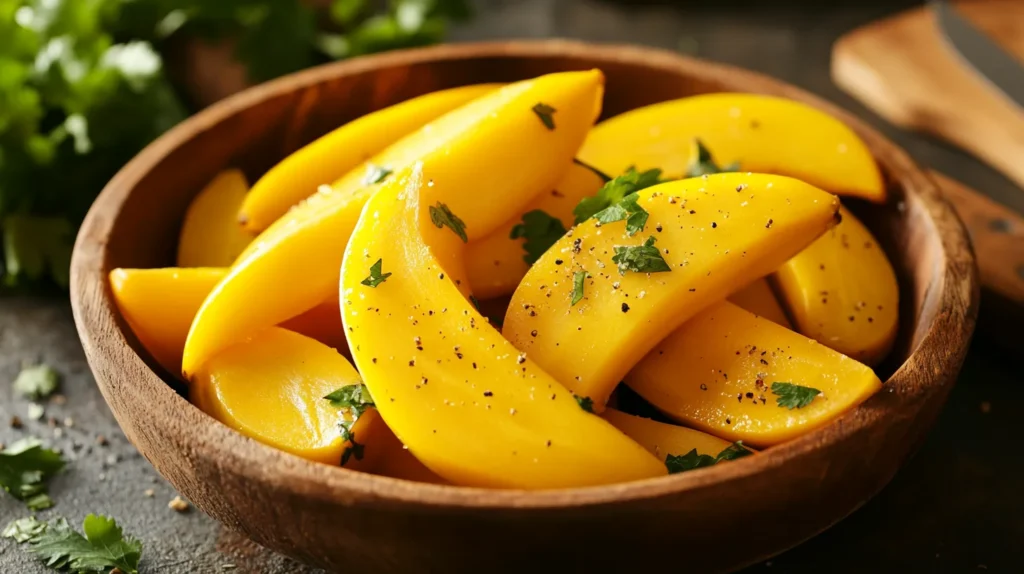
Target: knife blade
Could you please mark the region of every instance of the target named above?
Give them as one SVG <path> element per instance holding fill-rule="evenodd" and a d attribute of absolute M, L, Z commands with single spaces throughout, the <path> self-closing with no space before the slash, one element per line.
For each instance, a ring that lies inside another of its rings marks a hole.
<path fill-rule="evenodd" d="M 1019 106 L 1024 107 L 1024 65 L 960 14 L 949 0 L 930 0 L 930 5 L 947 44 L 972 68 L 992 86 Z"/>

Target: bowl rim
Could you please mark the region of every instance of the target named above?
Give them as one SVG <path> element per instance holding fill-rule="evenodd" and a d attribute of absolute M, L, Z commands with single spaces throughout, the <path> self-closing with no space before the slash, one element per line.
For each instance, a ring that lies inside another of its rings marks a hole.
<path fill-rule="evenodd" d="M 883 409 L 866 409 L 872 399 L 824 426 L 754 456 L 692 472 L 609 485 L 547 490 L 505 490 L 422 483 L 364 473 L 309 461 L 246 437 L 207 415 L 178 394 L 133 351 L 117 319 L 119 315 L 107 281 L 106 240 L 126 199 L 142 178 L 170 152 L 187 143 L 196 134 L 257 103 L 336 78 L 386 68 L 437 61 L 502 57 L 541 58 L 582 56 L 611 63 L 641 62 L 648 67 L 670 70 L 683 67 L 710 80 L 730 78 L 732 82 L 757 87 L 752 92 L 779 95 L 810 104 L 840 119 L 857 132 L 888 171 L 900 170 L 903 182 L 922 200 L 942 246 L 940 290 L 928 295 L 939 297 L 937 311 L 916 349 L 885 383 L 884 390 L 917 395 L 948 391 L 954 382 L 939 374 L 956 371 L 964 358 L 977 313 L 978 285 L 973 255 L 963 225 L 930 178 L 902 150 L 864 122 L 831 103 L 787 83 L 756 72 L 654 48 L 556 39 L 465 43 L 390 52 L 314 67 L 253 87 L 215 103 L 177 125 L 149 145 L 124 166 L 103 189 L 85 219 L 75 242 L 71 265 L 71 301 L 77 330 L 102 395 L 129 439 L 137 446 L 130 416 L 122 411 L 127 401 L 157 403 L 175 408 L 175 416 L 152 417 L 165 433 L 178 439 L 172 448 L 189 443 L 192 456 L 202 457 L 280 492 L 346 506 L 364 504 L 475 509 L 545 509 L 616 504 L 654 498 L 748 477 L 788 463 L 813 449 L 823 448 L 883 420 Z M 131 384 L 112 384 L 110 375 L 123 375 L 141 373 Z M 950 334 L 963 333 L 952 348 Z M 97 364 L 117 365 L 117 374 Z"/>

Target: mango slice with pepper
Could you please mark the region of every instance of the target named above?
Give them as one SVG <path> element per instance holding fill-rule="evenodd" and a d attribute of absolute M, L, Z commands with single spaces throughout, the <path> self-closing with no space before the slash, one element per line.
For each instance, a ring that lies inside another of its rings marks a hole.
<path fill-rule="evenodd" d="M 367 158 L 375 155 L 397 140 L 461 105 L 495 90 L 498 84 L 481 84 L 460 87 L 428 93 L 360 117 L 330 132 L 291 154 L 272 168 L 255 183 L 250 193 L 232 219 L 239 221 L 251 232 L 260 232 L 286 213 L 290 208 L 316 192 L 320 185 L 329 184 L 350 171 L 361 167 Z"/>
<path fill-rule="evenodd" d="M 765 318 L 779 325 L 792 329 L 793 327 L 767 279 L 762 278 L 752 282 L 729 297 L 729 301 L 750 312 Z"/>
<path fill-rule="evenodd" d="M 639 169 L 661 168 L 668 177 L 683 177 L 694 158 L 692 141 L 698 137 L 713 154 L 720 166 L 737 163 L 740 171 L 778 174 L 793 177 L 833 193 L 857 197 L 880 203 L 886 200 L 886 189 L 878 167 L 870 151 L 853 130 L 831 115 L 803 103 L 766 95 L 735 93 L 713 93 L 660 103 L 629 111 L 602 122 L 592 130 L 578 156 L 582 160 L 610 174 L 619 174 L 631 165 Z"/>
<path fill-rule="evenodd" d="M 640 444 L 660 460 L 664 461 L 668 455 L 684 455 L 693 449 L 697 450 L 698 454 L 715 456 L 730 446 L 731 443 L 710 434 L 676 425 L 668 424 L 642 417 L 633 415 L 611 408 L 606 408 L 600 416 L 606 420 L 628 436 Z"/>
<path fill-rule="evenodd" d="M 533 489 L 607 484 L 666 474 L 664 465 L 603 419 L 583 409 L 570 392 L 504 339 L 459 291 L 434 253 L 460 249 L 462 240 L 447 223 L 438 229 L 429 212 L 439 197 L 458 191 L 441 185 L 425 163 L 423 168 L 389 183 L 370 200 L 347 248 L 342 269 L 341 293 L 343 320 L 352 344 L 353 358 L 384 420 L 411 452 L 432 471 L 457 485 Z M 474 209 L 458 214 L 467 229 L 478 223 Z M 425 183 L 433 178 L 436 184 L 432 189 Z"/>
<path fill-rule="evenodd" d="M 471 243 L 466 248 L 465 262 L 468 279 L 474 295 L 480 299 L 489 299 L 511 294 L 538 255 L 544 251 L 544 247 L 565 233 L 574 223 L 573 209 L 583 198 L 596 194 L 603 184 L 602 177 L 589 168 L 573 163 L 560 181 L 549 193 L 543 193 L 518 215 L 487 236 Z"/>
<path fill-rule="evenodd" d="M 236 220 L 236 214 L 249 189 L 245 176 L 240 170 L 230 169 L 220 173 L 193 199 L 186 213 L 178 244 L 177 263 L 178 267 L 228 267 L 252 240 L 253 236 L 239 227 Z"/>
<path fill-rule="evenodd" d="M 894 270 L 883 250 L 867 228 L 846 209 L 841 209 L 842 220 L 839 224 L 777 270 L 774 276 L 782 296 L 793 317 L 799 332 L 843 354 L 870 365 L 876 365 L 891 349 L 898 329 L 899 291 Z"/>
<path fill-rule="evenodd" d="M 360 384 L 359 375 L 348 361 L 334 350 L 308 337 L 273 326 L 225 350 L 206 363 L 190 383 L 190 397 L 199 408 L 233 429 L 256 440 L 307 459 L 334 465 L 340 464 L 346 448 L 355 450 L 347 458 L 345 466 L 357 469 L 369 467 L 374 460 L 375 441 L 389 433 L 376 411 L 370 407 L 356 418 L 351 428 L 352 441 L 343 440 L 339 424 L 344 413 L 324 397 L 340 388 Z"/>
<path fill-rule="evenodd" d="M 741 440 L 749 446 L 765 447 L 780 443 L 828 423 L 842 413 L 855 407 L 882 388 L 882 383 L 870 368 L 825 346 L 727 302 L 722 302 L 700 313 L 659 343 L 624 379 L 630 387 L 674 420 L 731 441 Z"/>
<path fill-rule="evenodd" d="M 736 173 L 712 175 L 660 184 L 640 191 L 618 207 L 625 220 L 602 223 L 593 218 L 583 222 L 552 247 L 531 268 L 514 293 L 503 325 L 503 334 L 521 351 L 579 396 L 591 398 L 599 411 L 624 375 L 673 330 L 705 308 L 774 269 L 800 251 L 834 224 L 839 207 L 837 197 L 789 177 Z"/>
<path fill-rule="evenodd" d="M 598 70 L 552 74 L 504 86 L 453 111 L 391 146 L 374 161 L 397 170 L 421 157 L 430 179 L 425 186 L 437 185 L 453 191 L 445 198 L 447 209 L 456 214 L 474 213 L 474 225 L 465 226 L 466 241 L 484 237 L 541 193 L 549 191 L 558 183 L 599 112 L 604 78 Z M 264 327 L 282 322 L 311 308 L 336 293 L 342 253 L 364 204 L 380 185 L 373 185 L 355 190 L 341 189 L 309 198 L 263 232 L 233 266 L 227 277 L 215 287 L 197 314 L 185 346 L 182 368 L 187 377 L 218 351 Z M 458 280 L 468 293 L 468 281 Z"/>

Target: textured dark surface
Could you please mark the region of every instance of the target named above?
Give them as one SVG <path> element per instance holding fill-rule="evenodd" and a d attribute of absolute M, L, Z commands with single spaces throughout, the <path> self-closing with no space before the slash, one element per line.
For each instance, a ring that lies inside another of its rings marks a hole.
<path fill-rule="evenodd" d="M 959 572 L 974 571 L 1017 572 L 1024 569 L 1024 493 L 1020 489 L 1024 460 L 1011 443 L 1011 425 L 1024 418 L 1024 402 L 1017 397 L 1024 375 L 1019 358 L 1000 354 L 995 341 L 978 337 L 944 413 L 921 451 L 880 495 L 848 519 L 808 543 L 751 570 L 773 572 Z M 0 301 L 0 442 L 10 442 L 22 436 L 41 436 L 64 450 L 71 462 L 67 471 L 52 481 L 51 491 L 58 507 L 41 515 L 63 514 L 78 525 L 88 512 L 111 514 L 145 543 L 143 572 L 313 572 L 225 531 L 199 512 L 176 513 L 166 506 L 176 494 L 124 438 L 94 386 L 79 345 L 66 301 L 9 297 Z M 857 112 L 903 146 L 920 162 L 941 170 L 1023 211 L 1024 194 L 987 168 L 949 147 L 890 128 L 836 89 L 828 78 L 829 48 L 837 36 L 860 24 L 914 2 L 829 2 L 810 9 L 794 2 L 689 2 L 678 8 L 640 2 L 581 0 L 483 0 L 476 21 L 454 33 L 454 40 L 561 36 L 596 41 L 639 43 L 672 49 L 765 72 L 814 92 Z M 27 402 L 14 399 L 8 385 L 24 362 L 48 361 L 64 375 L 65 405 L 48 403 L 43 421 L 26 420 Z M 0 572 L 42 572 L 47 571 L 6 540 L 0 543 Z M 6 496 L 0 498 L 0 522 L 26 514 L 22 504 Z M 7 425 L 14 414 L 26 421 L 20 432 Z M 752 533 L 737 525 L 737 544 Z M 109 439 L 107 447 L 96 444 L 99 434 Z"/>

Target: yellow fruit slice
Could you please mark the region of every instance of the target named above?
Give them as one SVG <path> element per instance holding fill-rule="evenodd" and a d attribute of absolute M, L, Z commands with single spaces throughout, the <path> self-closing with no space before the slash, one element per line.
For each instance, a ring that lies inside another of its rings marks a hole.
<path fill-rule="evenodd" d="M 320 185 L 329 184 L 341 176 L 354 169 L 395 141 L 442 115 L 470 101 L 497 89 L 498 84 L 481 84 L 443 90 L 423 95 L 360 117 L 332 131 L 291 154 L 272 168 L 255 183 L 249 195 L 231 219 L 244 222 L 245 229 L 255 232 L 261 231 L 287 212 L 293 206 L 314 193 Z"/>
<path fill-rule="evenodd" d="M 752 282 L 742 289 L 729 296 L 729 301 L 746 310 L 792 330 L 792 325 L 775 295 L 767 279 L 762 278 Z"/>
<path fill-rule="evenodd" d="M 626 372 L 674 329 L 706 307 L 727 297 L 732 291 L 771 271 L 805 247 L 835 223 L 839 199 L 800 181 L 786 177 L 751 174 L 721 174 L 666 183 L 639 191 L 638 205 L 649 215 L 643 230 L 630 237 L 623 221 L 600 225 L 595 219 L 585 221 L 556 243 L 529 271 L 513 295 L 502 331 L 513 344 L 577 395 L 592 398 L 598 411 Z M 617 267 L 617 251 L 640 260 L 635 266 Z M 573 305 L 577 279 L 583 294 Z"/>
<path fill-rule="evenodd" d="M 560 182 L 548 193 L 543 193 L 521 213 L 487 236 L 471 243 L 466 247 L 465 266 L 473 294 L 479 299 L 484 300 L 511 294 L 531 266 L 525 261 L 524 238 L 511 238 L 513 228 L 523 223 L 524 214 L 538 210 L 559 221 L 564 230 L 573 226 L 573 210 L 582 198 L 594 195 L 603 186 L 603 179 L 591 169 L 573 163 Z M 540 222 L 546 218 L 541 216 Z"/>
<path fill-rule="evenodd" d="M 253 236 L 245 232 L 237 223 L 236 214 L 248 191 L 248 184 L 241 170 L 231 169 L 219 173 L 192 201 L 186 213 L 178 244 L 177 263 L 178 267 L 225 267 L 230 265 L 252 240 Z"/>
<path fill-rule="evenodd" d="M 664 461 L 668 455 L 684 455 L 694 449 L 701 455 L 715 456 L 730 446 L 730 442 L 700 431 L 628 414 L 612 408 L 606 408 L 601 416 L 625 434 L 640 444 L 660 460 Z"/>
<path fill-rule="evenodd" d="M 639 169 L 662 168 L 668 177 L 682 177 L 692 159 L 694 138 L 699 138 L 711 152 L 719 166 L 737 162 L 741 171 L 791 176 L 830 192 L 881 202 L 886 200 L 886 190 L 879 170 L 870 151 L 854 131 L 837 119 L 808 105 L 786 99 L 763 95 L 734 93 L 717 93 L 690 97 L 652 105 L 630 111 L 600 123 L 590 134 L 579 154 L 580 159 L 611 174 L 619 174 L 631 165 Z"/>
<path fill-rule="evenodd" d="M 487 235 L 536 196 L 553 188 L 569 165 L 574 154 L 598 113 L 604 80 L 599 71 L 556 73 L 506 86 L 449 113 L 387 149 L 377 161 L 396 168 L 421 156 L 429 178 L 424 197 L 444 199 L 445 206 L 457 217 L 474 216 L 474 223 L 464 228 L 469 240 Z M 220 350 L 262 328 L 278 324 L 336 295 L 341 257 L 362 207 L 379 185 L 350 193 L 339 191 L 309 198 L 262 233 L 205 301 L 192 326 L 182 359 L 184 373 L 191 373 Z M 548 129 L 533 109 L 540 102 L 553 108 L 554 129 Z M 461 262 L 461 251 L 443 254 Z M 452 267 L 449 274 L 460 274 Z"/>
<path fill-rule="evenodd" d="M 565 388 L 513 348 L 461 294 L 434 254 L 458 247 L 460 240 L 449 228 L 435 228 L 420 197 L 420 185 L 434 177 L 425 167 L 422 174 L 402 175 L 371 198 L 347 248 L 342 269 L 342 308 L 344 325 L 351 340 L 354 359 L 387 424 L 416 457 L 437 474 L 458 485 L 533 489 L 570 487 L 613 483 L 666 474 L 665 465 L 601 418 L 585 411 Z M 382 262 L 380 271 L 391 274 L 374 286 L 364 284 L 377 260 Z M 463 215 L 467 228 L 475 224 L 477 213 L 469 210 Z"/>
<path fill-rule="evenodd" d="M 190 385 L 190 397 L 201 409 L 228 426 L 256 440 L 310 460 L 336 465 L 340 463 L 345 448 L 352 448 L 351 443 L 341 440 L 339 424 L 343 413 L 323 397 L 339 388 L 360 383 L 359 375 L 348 361 L 335 351 L 312 339 L 280 328 L 271 327 L 222 352 L 205 364 Z M 367 464 L 375 448 L 375 441 L 388 431 L 373 408 L 359 416 L 352 428 L 356 442 L 363 447 L 349 458 L 347 466 L 358 468 Z"/>
<path fill-rule="evenodd" d="M 870 365 L 875 365 L 889 352 L 895 339 L 898 323 L 899 291 L 895 273 L 885 253 L 867 228 L 847 210 L 842 209 L 842 222 L 776 271 L 775 278 L 780 292 L 796 323 L 799 332 L 843 354 Z"/>
<path fill-rule="evenodd" d="M 870 368 L 825 346 L 724 301 L 704 311 L 686 323 L 654 348 L 625 378 L 627 384 L 659 409 L 675 420 L 731 441 L 742 440 L 747 446 L 766 447 L 783 442 L 827 423 L 842 413 L 855 407 L 881 388 L 881 382 Z M 772 391 L 773 383 L 788 383 L 822 391 L 805 406 L 791 409 L 777 404 L 781 397 Z"/>

